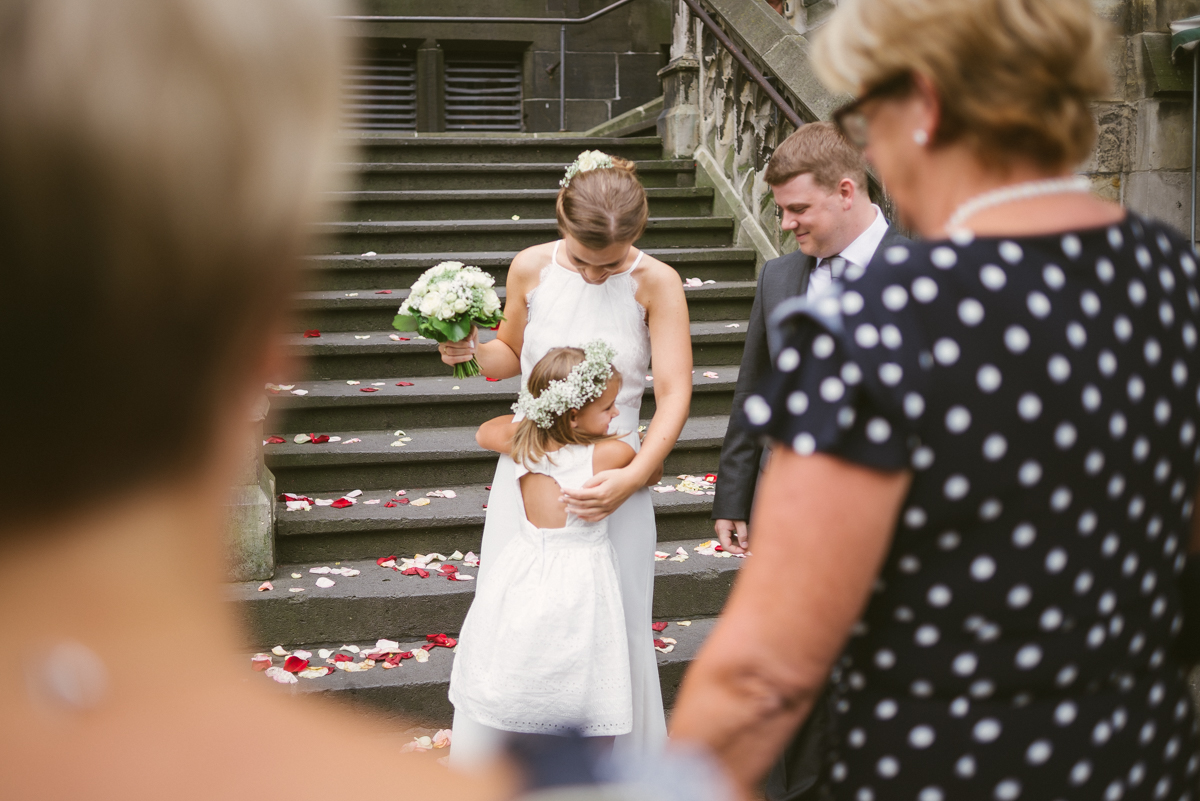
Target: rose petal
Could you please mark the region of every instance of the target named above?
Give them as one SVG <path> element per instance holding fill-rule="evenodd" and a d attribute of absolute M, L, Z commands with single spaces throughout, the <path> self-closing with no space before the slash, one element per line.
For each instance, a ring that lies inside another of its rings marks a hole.
<path fill-rule="evenodd" d="M 398 558 L 394 555 L 383 557 L 377 559 L 377 565 L 384 567 L 392 567 L 396 562 Z"/>
<path fill-rule="evenodd" d="M 296 676 L 286 671 L 282 668 L 278 666 L 265 669 L 265 675 L 277 682 L 283 684 L 293 684 L 298 682 Z"/>
<path fill-rule="evenodd" d="M 354 657 L 352 655 L 343 653 L 338 653 L 333 656 L 333 661 L 336 663 L 345 662 L 349 662 L 353 661 Z"/>
<path fill-rule="evenodd" d="M 396 386 L 405 387 L 410 387 L 416 385 L 412 382 L 401 381 L 396 383 Z"/>
<path fill-rule="evenodd" d="M 385 295 L 392 294 L 392 290 L 380 290 L 375 292 L 375 294 L 380 294 Z"/>
<path fill-rule="evenodd" d="M 350 492 L 345 495 L 345 497 L 350 498 L 356 498 L 362 495 L 363 491 L 361 489 L 357 489 Z"/>
<path fill-rule="evenodd" d="M 327 566 L 316 567 L 310 568 L 309 573 L 312 574 L 319 574 L 317 575 L 328 574 L 331 570 L 331 568 Z"/>
<path fill-rule="evenodd" d="M 279 436 L 274 435 L 267 438 L 266 442 L 269 444 L 281 444 L 287 441 L 284 438 Z"/>
<path fill-rule="evenodd" d="M 355 502 L 351 499 L 343 497 L 333 501 L 331 505 L 333 508 L 340 509 L 353 506 Z"/>
<path fill-rule="evenodd" d="M 310 437 L 312 444 L 322 444 L 330 442 L 330 437 L 327 435 L 319 435 L 312 434 Z"/>
<path fill-rule="evenodd" d="M 419 663 L 424 663 L 428 661 L 429 655 L 427 651 L 423 650 L 414 651 L 414 656 L 415 660 Z"/>
<path fill-rule="evenodd" d="M 436 732 L 432 739 L 433 748 L 445 748 L 451 746 L 452 732 L 450 729 L 441 729 Z"/>
<path fill-rule="evenodd" d="M 262 592 L 266 591 L 270 591 L 274 589 L 272 582 L 268 581 L 264 581 L 258 588 L 258 591 Z"/>
<path fill-rule="evenodd" d="M 321 336 L 321 332 L 317 329 L 306 330 L 303 334 L 304 338 L 318 338 Z"/>
<path fill-rule="evenodd" d="M 308 434 L 299 434 L 294 437 L 293 441 L 297 444 L 303 444 L 309 442 L 311 438 Z"/>
<path fill-rule="evenodd" d="M 323 576 L 323 577 L 316 579 L 316 586 L 323 588 L 329 588 L 335 586 L 336 582 L 328 578 Z"/>
<path fill-rule="evenodd" d="M 426 635 L 426 640 L 433 645 L 448 648 L 452 648 L 457 645 L 457 641 L 443 633 Z"/>
<path fill-rule="evenodd" d="M 361 438 L 352 438 L 344 441 L 343 444 L 352 444 L 361 442 Z"/>
<path fill-rule="evenodd" d="M 344 644 L 340 650 L 348 651 L 348 652 L 356 654 L 360 652 L 361 649 L 356 645 L 350 644 Z"/>
<path fill-rule="evenodd" d="M 707 371 L 702 374 L 705 378 L 715 379 L 719 378 L 719 374 L 713 371 Z"/>
<path fill-rule="evenodd" d="M 293 588 L 289 588 L 289 592 L 296 593 L 304 592 L 304 588 L 298 587 L 291 587 Z"/>
<path fill-rule="evenodd" d="M 358 340 L 365 340 L 370 338 L 370 335 L 355 335 L 355 339 Z"/>
<path fill-rule="evenodd" d="M 429 572 L 420 568 L 412 567 L 401 571 L 402 575 L 417 575 L 422 578 L 428 578 Z"/>
<path fill-rule="evenodd" d="M 334 651 L 327 649 L 320 649 L 318 652 L 318 656 L 322 659 L 329 659 L 333 655 Z"/>
<path fill-rule="evenodd" d="M 292 390 L 291 394 L 299 396 L 303 396 L 308 394 L 308 390 L 300 389 L 295 389 L 297 390 Z"/>
<path fill-rule="evenodd" d="M 393 508 L 399 505 L 389 500 L 388 502 L 384 504 L 384 508 Z"/>
<path fill-rule="evenodd" d="M 421 498 L 415 500 L 411 502 L 412 505 L 417 506 L 423 506 L 428 505 L 432 502 L 427 498 Z"/>
<path fill-rule="evenodd" d="M 316 667 L 310 666 L 298 674 L 305 679 L 313 679 L 318 678 L 332 674 L 336 669 L 330 666 L 322 666 Z"/>
<path fill-rule="evenodd" d="M 375 392 L 380 391 L 375 387 L 360 387 L 359 390 L 361 392 Z"/>
<path fill-rule="evenodd" d="M 253 670 L 260 672 L 264 671 L 272 666 L 272 657 L 268 654 L 259 653 L 254 655 L 251 660 Z"/>
<path fill-rule="evenodd" d="M 293 651 L 292 655 L 301 659 L 307 660 L 311 658 L 312 654 L 306 650 L 296 649 L 298 650 Z"/>
<path fill-rule="evenodd" d="M 668 624 L 664 621 L 665 622 L 654 622 L 651 627 L 654 631 L 658 632 L 662 632 L 666 629 Z"/>
<path fill-rule="evenodd" d="M 289 655 L 291 653 L 285 649 L 281 645 L 277 645 L 272 649 L 272 653 L 278 656 L 284 657 Z"/>
<path fill-rule="evenodd" d="M 284 670 L 290 673 L 297 673 L 305 668 L 309 666 L 309 661 L 294 655 L 287 657 L 283 666 Z"/>

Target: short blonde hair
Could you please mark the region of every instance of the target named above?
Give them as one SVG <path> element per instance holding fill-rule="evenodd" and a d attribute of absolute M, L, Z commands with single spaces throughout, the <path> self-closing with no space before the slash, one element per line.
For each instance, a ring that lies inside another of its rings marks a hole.
<path fill-rule="evenodd" d="M 799 175 L 811 174 L 816 185 L 831 191 L 835 190 L 843 179 L 851 179 L 862 192 L 867 190 L 867 167 L 861 152 L 845 139 L 835 125 L 829 122 L 815 122 L 804 125 L 789 136 L 779 145 L 771 156 L 764 178 L 767 184 L 774 187 L 783 184 Z"/>
<path fill-rule="evenodd" d="M 618 157 L 612 157 L 613 167 L 597 169 L 579 173 L 558 194 L 556 205 L 556 217 L 560 234 L 570 235 L 586 247 L 595 250 L 602 250 L 616 243 L 632 243 L 642 236 L 648 220 L 648 204 L 645 191 L 637 176 L 635 163 Z"/>
<path fill-rule="evenodd" d="M 1024 158 L 1058 170 L 1079 164 L 1088 156 L 1096 140 L 1096 126 L 1088 104 L 1103 95 L 1112 83 L 1105 59 L 1111 33 L 1085 0 L 844 0 L 815 43 L 813 65 L 819 77 L 832 89 L 858 95 L 902 75 L 920 73 L 931 80 L 941 99 L 941 119 L 932 144 L 966 141 L 982 157 L 1007 164 Z"/>

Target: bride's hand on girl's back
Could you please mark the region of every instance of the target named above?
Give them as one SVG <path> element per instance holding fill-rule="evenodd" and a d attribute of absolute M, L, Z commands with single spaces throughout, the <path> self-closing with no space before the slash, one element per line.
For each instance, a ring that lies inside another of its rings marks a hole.
<path fill-rule="evenodd" d="M 625 469 L 637 455 L 631 446 L 619 440 L 607 440 L 596 445 L 593 458 L 594 475 L 581 488 L 563 490 L 569 511 L 585 521 L 596 522 L 610 515 L 643 484 L 633 470 Z"/>
<path fill-rule="evenodd" d="M 438 350 L 444 363 L 450 366 L 467 362 L 476 356 L 476 352 L 478 337 L 478 328 L 473 324 L 469 335 L 466 341 L 439 343 Z"/>

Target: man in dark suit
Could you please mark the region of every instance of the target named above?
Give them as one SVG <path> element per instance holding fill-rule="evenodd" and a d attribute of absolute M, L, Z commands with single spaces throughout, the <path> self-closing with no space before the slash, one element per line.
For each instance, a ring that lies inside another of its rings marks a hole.
<path fill-rule="evenodd" d="M 767 339 L 767 322 L 779 303 L 799 295 L 816 298 L 848 268 L 865 269 L 878 248 L 909 242 L 891 227 L 879 208 L 868 197 L 866 165 L 860 152 L 844 139 L 832 123 L 820 122 L 805 125 L 786 139 L 773 153 L 765 177 L 782 212 L 781 228 L 794 234 L 799 250 L 766 262 L 761 269 L 733 403 L 737 409 L 770 371 L 775 357 Z M 741 429 L 733 416 L 723 443 L 713 508 L 714 527 L 723 547 L 737 554 L 749 548 L 748 523 L 758 475 L 765 457 L 761 443 Z"/>

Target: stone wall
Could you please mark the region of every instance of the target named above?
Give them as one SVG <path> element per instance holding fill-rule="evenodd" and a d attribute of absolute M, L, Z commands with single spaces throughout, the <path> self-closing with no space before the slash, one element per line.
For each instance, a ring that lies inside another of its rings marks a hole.
<path fill-rule="evenodd" d="M 657 72 L 666 62 L 670 40 L 671 0 L 637 0 L 586 25 L 567 26 L 567 130 L 584 131 L 662 95 Z M 520 24 L 414 23 L 355 23 L 354 34 L 372 41 L 388 40 L 422 53 L 418 66 L 420 91 L 427 96 L 439 89 L 438 65 L 447 53 L 519 52 L 524 63 L 523 104 L 525 131 L 534 132 L 559 131 L 559 25 Z M 610 0 L 468 0 L 362 0 L 353 13 L 364 15 L 582 17 L 611 4 Z M 433 112 L 423 115 L 420 130 L 440 131 L 435 100 Z"/>
<path fill-rule="evenodd" d="M 1197 12 L 1197 0 L 1092 0 L 1098 12 L 1113 24 L 1116 34 L 1111 60 L 1114 77 L 1114 91 L 1094 108 L 1101 132 L 1096 150 L 1079 171 L 1092 177 L 1097 192 L 1143 214 L 1162 219 L 1186 233 L 1190 228 L 1191 70 L 1168 62 L 1169 21 Z M 663 72 L 667 104 L 660 125 L 668 151 L 681 156 L 695 154 L 708 182 L 716 185 L 739 226 L 739 237 L 744 245 L 766 240 L 774 253 L 795 247 L 778 229 L 776 210 L 762 176 L 774 147 L 792 128 L 681 0 L 676 0 L 671 65 Z M 824 120 L 844 98 L 834 97 L 815 81 L 808 65 L 809 37 L 836 7 L 836 0 L 786 0 L 782 16 L 761 0 L 704 0 L 705 7 L 757 66 L 769 76 L 803 118 Z"/>

